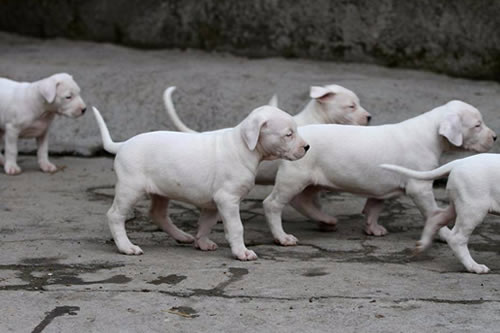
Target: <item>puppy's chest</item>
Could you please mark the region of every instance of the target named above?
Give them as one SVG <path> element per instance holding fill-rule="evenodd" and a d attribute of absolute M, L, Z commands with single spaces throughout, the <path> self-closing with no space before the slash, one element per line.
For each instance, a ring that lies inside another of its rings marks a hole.
<path fill-rule="evenodd" d="M 51 123 L 54 118 L 54 114 L 44 114 L 39 118 L 35 120 L 29 125 L 21 131 L 21 137 L 29 138 L 34 137 L 38 137 L 42 135 L 42 134 L 46 132 Z"/>

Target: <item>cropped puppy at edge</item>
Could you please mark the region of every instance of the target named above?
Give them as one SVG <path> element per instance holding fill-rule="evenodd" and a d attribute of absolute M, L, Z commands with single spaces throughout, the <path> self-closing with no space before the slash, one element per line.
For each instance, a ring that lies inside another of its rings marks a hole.
<path fill-rule="evenodd" d="M 195 246 L 203 250 L 215 250 L 217 245 L 208 238 L 209 231 L 217 222 L 220 214 L 224 225 L 225 235 L 234 256 L 241 260 L 253 260 L 257 258 L 256 254 L 245 247 L 239 209 L 240 202 L 253 187 L 257 168 L 261 160 L 282 158 L 293 161 L 302 158 L 310 147 L 297 133 L 297 126 L 290 115 L 274 107 L 264 106 L 254 110 L 235 128 L 200 134 L 196 134 L 162 131 L 140 134 L 124 142 L 116 143 L 112 141 L 106 126 L 99 112 L 94 107 L 94 112 L 99 126 L 105 150 L 116 155 L 114 166 L 117 177 L 113 204 L 107 214 L 109 227 L 119 251 L 126 254 L 143 254 L 142 250 L 131 242 L 127 236 L 124 223 L 128 210 L 145 194 L 149 194 L 152 200 L 151 215 L 154 222 L 179 242 L 195 242 Z M 168 200 L 176 200 L 191 203 L 201 209 L 198 231 L 195 238 L 177 228 L 167 215 Z"/>
<path fill-rule="evenodd" d="M 45 172 L 55 172 L 58 168 L 48 160 L 48 130 L 54 118 L 58 114 L 75 118 L 83 115 L 86 110 L 86 106 L 80 95 L 80 89 L 71 76 L 65 73 L 60 73 L 32 83 L 21 82 L 0 78 L 0 138 L 5 136 L 5 159 L 0 153 L 0 164 L 3 164 L 5 172 L 10 175 L 15 175 L 21 173 L 21 169 L 17 163 L 18 150 L 17 145 L 18 138 L 37 138 L 37 155 L 40 168 Z"/>
<path fill-rule="evenodd" d="M 335 191 L 352 193 L 368 198 L 362 213 L 366 214 L 365 233 L 380 236 L 387 233 L 386 229 L 378 223 L 378 217 L 383 208 L 384 200 L 406 194 L 411 198 L 425 218 L 429 218 L 440 210 L 435 201 L 431 182 L 418 180 L 392 174 L 378 167 L 384 163 L 397 164 L 419 170 L 427 170 L 437 167 L 441 156 L 445 151 L 456 150 L 466 150 L 478 152 L 485 152 L 491 148 L 496 137 L 495 133 L 485 125 L 480 112 L 469 104 L 459 101 L 451 101 L 446 104 L 411 119 L 395 124 L 365 127 L 360 126 L 320 125 L 307 125 L 299 128 L 299 134 L 311 145 L 311 149 L 303 159 L 293 163 L 285 161 L 280 163 L 275 185 L 272 192 L 264 201 L 264 208 L 267 220 L 275 240 L 282 245 L 295 245 L 298 239 L 285 233 L 282 226 L 281 214 L 284 206 L 293 199 L 295 208 L 304 215 L 316 220 L 336 224 L 336 218 L 318 210 L 303 193 L 309 187 L 310 191 L 325 189 Z"/>
<path fill-rule="evenodd" d="M 446 190 L 450 203 L 448 207 L 434 215 L 426 221 L 425 227 L 420 240 L 417 244 L 417 252 L 423 251 L 431 245 L 434 234 L 439 230 L 441 238 L 447 242 L 456 256 L 469 272 L 480 273 L 488 273 L 489 269 L 486 265 L 478 264 L 471 256 L 467 246 L 469 238 L 473 231 L 484 219 L 488 213 L 500 215 L 500 154 L 480 154 L 473 156 L 453 161 L 433 170 L 427 171 L 416 171 L 394 165 L 385 164 L 380 166 L 386 169 L 394 171 L 402 175 L 419 180 L 431 181 L 449 175 Z M 451 222 L 456 222 L 451 230 L 446 226 Z"/>

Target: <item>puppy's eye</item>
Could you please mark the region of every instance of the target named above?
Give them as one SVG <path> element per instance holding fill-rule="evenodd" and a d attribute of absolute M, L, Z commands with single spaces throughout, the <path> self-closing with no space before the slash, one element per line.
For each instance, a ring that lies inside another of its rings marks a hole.
<path fill-rule="evenodd" d="M 293 132 L 290 132 L 286 134 L 286 137 L 291 137 L 293 134 Z"/>
<path fill-rule="evenodd" d="M 353 104 L 348 107 L 351 109 L 355 109 L 356 105 L 354 104 Z"/>
<path fill-rule="evenodd" d="M 478 124 L 474 126 L 477 128 L 481 127 L 482 123 L 478 123 Z"/>
<path fill-rule="evenodd" d="M 65 97 L 68 101 L 69 100 L 72 98 L 72 95 L 69 95 Z"/>

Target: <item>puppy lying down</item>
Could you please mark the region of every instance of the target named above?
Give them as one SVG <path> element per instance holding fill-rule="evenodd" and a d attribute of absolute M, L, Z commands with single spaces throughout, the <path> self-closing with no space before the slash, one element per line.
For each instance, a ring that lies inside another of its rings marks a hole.
<path fill-rule="evenodd" d="M 261 161 L 282 158 L 289 160 L 295 160 L 303 157 L 310 146 L 297 134 L 297 126 L 290 115 L 274 107 L 264 106 L 254 110 L 236 127 L 228 129 L 200 134 L 196 134 L 162 131 L 140 134 L 124 142 L 113 142 L 103 119 L 97 109 L 93 109 L 101 134 L 105 150 L 116 155 L 114 166 L 117 178 L 114 201 L 107 214 L 109 227 L 118 250 L 125 254 L 143 254 L 142 249 L 130 241 L 125 231 L 125 218 L 128 211 L 144 194 L 148 194 L 152 201 L 150 213 L 153 221 L 178 242 L 193 243 L 202 250 L 215 250 L 217 245 L 208 238 L 209 231 L 217 222 L 220 214 L 224 225 L 225 235 L 234 256 L 241 260 L 253 260 L 257 258 L 256 254 L 245 247 L 239 209 L 240 202 L 253 187 L 258 165 Z M 201 209 L 198 232 L 194 238 L 176 227 L 167 215 L 167 208 L 169 200 L 176 200 L 191 203 Z"/>
<path fill-rule="evenodd" d="M 480 273 L 489 273 L 489 267 L 476 263 L 471 256 L 467 246 L 469 238 L 473 231 L 484 219 L 488 213 L 500 214 L 500 154 L 480 154 L 466 158 L 456 160 L 430 171 L 417 171 L 393 165 L 384 164 L 380 167 L 414 179 L 428 181 L 437 179 L 449 175 L 446 190 L 451 203 L 447 208 L 437 213 L 427 220 L 420 240 L 417 244 L 417 251 L 422 251 L 431 245 L 434 234 L 440 229 L 440 235 L 449 245 L 457 257 L 469 272 Z M 456 222 L 451 230 L 446 226 L 451 222 Z"/>

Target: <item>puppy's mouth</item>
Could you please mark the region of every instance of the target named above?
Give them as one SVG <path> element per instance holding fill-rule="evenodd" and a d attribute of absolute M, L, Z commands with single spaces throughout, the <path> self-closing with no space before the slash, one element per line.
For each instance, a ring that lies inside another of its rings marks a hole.
<path fill-rule="evenodd" d="M 464 146 L 465 149 L 471 151 L 478 153 L 484 153 L 489 151 L 493 146 L 493 142 L 491 143 L 480 144 Z"/>

